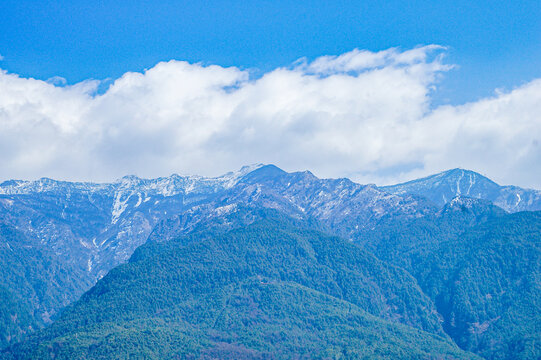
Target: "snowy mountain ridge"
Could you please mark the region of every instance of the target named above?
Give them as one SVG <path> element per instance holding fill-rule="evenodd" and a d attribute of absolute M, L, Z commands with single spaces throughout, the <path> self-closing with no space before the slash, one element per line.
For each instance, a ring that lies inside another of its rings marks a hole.
<path fill-rule="evenodd" d="M 142 179 L 131 174 L 111 183 L 93 183 L 60 181 L 44 178 L 34 181 L 10 180 L 0 184 L 0 221 L 21 230 L 86 272 L 94 279 L 101 277 L 113 267 L 127 260 L 135 249 L 145 242 L 157 224 L 167 219 L 189 216 L 190 221 L 179 227 L 179 231 L 186 231 L 204 219 L 219 216 L 243 206 L 258 206 L 275 209 L 297 218 L 313 218 L 331 228 L 339 228 L 342 236 L 354 240 L 364 231 L 373 229 L 381 218 L 386 216 L 399 217 L 417 217 L 436 212 L 445 204 L 460 196 L 487 200 L 509 212 L 541 209 L 541 192 L 510 186 L 500 186 L 482 175 L 467 170 L 455 169 L 406 183 L 383 187 L 358 184 L 348 179 L 320 179 L 308 171 L 288 173 L 273 165 L 254 164 L 218 177 L 188 176 L 173 175 L 154 179 Z"/>
<path fill-rule="evenodd" d="M 8 180 L 0 184 L 0 195 L 31 194 L 46 192 L 68 190 L 76 190 L 86 192 L 109 191 L 130 189 L 134 191 L 145 192 L 151 194 L 159 194 L 165 196 L 171 196 L 176 195 L 181 192 L 187 193 L 201 191 L 206 191 L 210 188 L 214 187 L 223 189 L 232 187 L 237 183 L 240 178 L 252 171 L 264 166 L 262 163 L 244 166 L 239 170 L 234 172 L 230 172 L 218 177 L 207 177 L 196 175 L 189 175 L 183 176 L 176 174 L 166 177 L 161 177 L 153 179 L 148 179 L 140 178 L 134 175 L 127 175 L 111 183 L 77 182 L 72 182 L 55 180 L 48 178 L 43 178 L 31 181 L 21 180 Z"/>
<path fill-rule="evenodd" d="M 501 186 L 484 176 L 471 170 L 467 170 L 456 168 L 423 178 L 414 180 L 400 184 L 381 187 L 381 189 L 394 194 L 413 194 L 425 197 L 439 206 L 442 206 L 458 196 L 489 200 L 496 205 L 509 212 L 528 211 L 541 210 L 541 191 L 532 189 L 526 189 L 511 185 Z"/>

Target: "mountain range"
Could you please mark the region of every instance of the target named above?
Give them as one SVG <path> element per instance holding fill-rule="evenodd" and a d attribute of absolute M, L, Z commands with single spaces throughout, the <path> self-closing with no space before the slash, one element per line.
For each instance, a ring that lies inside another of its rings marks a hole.
<path fill-rule="evenodd" d="M 303 353 L 325 358 L 341 357 L 474 358 L 478 355 L 493 359 L 532 358 L 541 354 L 539 334 L 540 230 L 541 191 L 499 185 L 475 172 L 457 169 L 394 186 L 361 185 L 346 179 L 320 179 L 309 172 L 288 173 L 272 165 L 252 165 L 216 178 L 177 175 L 150 180 L 129 176 L 109 184 L 73 183 L 42 179 L 35 181 L 10 180 L 0 184 L 0 257 L 2 264 L 0 291 L 0 345 L 8 346 L 3 354 L 9 358 L 110 358 L 106 351 L 137 352 L 156 358 L 220 357 L 227 353 L 233 358 L 288 358 Z M 127 340 L 133 336 L 142 341 L 142 347 Z M 381 340 L 366 343 L 377 331 Z M 179 345 L 171 341 L 176 338 L 184 339 Z M 292 299 L 306 299 L 298 305 Z M 236 329 L 228 336 L 227 328 Z"/>

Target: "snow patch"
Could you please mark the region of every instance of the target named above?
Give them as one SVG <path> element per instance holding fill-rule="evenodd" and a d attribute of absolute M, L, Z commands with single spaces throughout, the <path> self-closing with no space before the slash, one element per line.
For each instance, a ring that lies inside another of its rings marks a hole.
<path fill-rule="evenodd" d="M 105 238 L 100 244 L 100 247 L 104 245 L 107 241 L 108 239 L 109 241 L 109 238 Z"/>
<path fill-rule="evenodd" d="M 469 195 L 472 187 L 475 183 L 475 179 L 474 175 L 470 174 L 469 175 L 469 187 L 466 193 L 466 195 Z"/>
<path fill-rule="evenodd" d="M 456 186 L 457 187 L 456 190 L 456 195 L 461 195 L 460 183 L 464 176 L 464 172 L 462 169 L 460 177 L 457 179 Z"/>
<path fill-rule="evenodd" d="M 138 200 L 135 206 L 136 208 L 139 207 L 142 202 L 142 198 L 141 193 L 138 193 Z"/>
<path fill-rule="evenodd" d="M 122 200 L 123 192 L 118 192 L 115 197 L 115 199 L 112 212 L 112 218 L 111 222 L 114 224 L 117 222 L 120 216 L 126 209 L 128 205 L 127 204 L 128 201 L 131 196 L 131 194 L 127 196 L 125 200 Z"/>
<path fill-rule="evenodd" d="M 236 185 L 241 178 L 247 174 L 264 166 L 263 164 L 253 164 L 244 166 L 238 171 L 230 172 L 212 180 L 222 183 L 224 188 L 228 189 Z"/>
<path fill-rule="evenodd" d="M 238 204 L 229 204 L 231 205 L 227 205 L 216 208 L 214 211 L 218 216 L 223 216 L 221 215 L 227 214 L 232 212 L 236 209 L 237 205 Z"/>
<path fill-rule="evenodd" d="M 0 199 L 2 202 L 3 203 L 8 206 L 12 206 L 14 203 L 14 201 L 10 199 Z"/>

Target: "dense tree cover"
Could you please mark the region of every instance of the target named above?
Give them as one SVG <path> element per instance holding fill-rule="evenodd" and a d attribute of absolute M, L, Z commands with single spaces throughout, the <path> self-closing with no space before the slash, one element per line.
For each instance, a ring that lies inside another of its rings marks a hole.
<path fill-rule="evenodd" d="M 435 256 L 435 250 L 444 242 L 455 239 L 469 229 L 492 219 L 504 217 L 507 213 L 488 201 L 468 198 L 456 198 L 436 213 L 420 217 L 407 219 L 388 216 L 382 218 L 374 229 L 369 229 L 361 233 L 356 242 L 373 253 L 380 259 L 396 265 L 415 275 L 417 270 L 422 269 L 426 260 Z"/>
<path fill-rule="evenodd" d="M 513 214 L 486 222 L 467 231 L 454 239 L 442 243 L 432 257 L 427 258 L 425 265 L 418 270 L 418 278 L 424 289 L 434 300 L 439 312 L 445 319 L 444 326 L 446 330 L 461 347 L 474 351 L 490 359 L 541 359 L 541 212 L 525 212 Z"/>
<path fill-rule="evenodd" d="M 24 335 L 49 323 L 55 318 L 59 310 L 81 296 L 81 290 L 78 285 L 84 276 L 73 269 L 67 267 L 56 259 L 54 255 L 36 244 L 36 240 L 27 238 L 24 234 L 15 228 L 0 222 L 0 277 L 0 347 L 21 339 Z M 85 286 L 91 286 L 90 281 Z"/>
<path fill-rule="evenodd" d="M 0 286 L 0 334 L 2 334 L 2 338 L 0 343 L 0 347 L 3 347 L 9 344 L 10 342 L 20 340 L 26 333 L 31 331 L 39 326 L 33 317 L 33 313 L 31 305 L 26 301 L 15 294 L 15 291 L 9 289 L 4 286 Z"/>
<path fill-rule="evenodd" d="M 113 270 L 77 302 L 68 308 L 52 326 L 31 336 L 29 340 L 8 349 L 3 356 L 16 359 L 53 357 L 57 359 L 102 358 L 229 358 L 233 359 L 252 358 L 270 359 L 297 358 L 476 358 L 471 354 L 460 351 L 443 332 L 434 307 L 407 272 L 386 264 L 352 243 L 305 228 L 296 222 L 270 212 L 267 219 L 223 234 L 202 232 L 163 243 L 152 242 L 139 248 L 128 263 Z"/>
<path fill-rule="evenodd" d="M 388 219 L 382 222 L 375 232 L 366 235 L 363 239 L 365 246 L 370 249 L 380 258 L 406 269 L 415 276 L 424 292 L 431 297 L 444 320 L 444 329 L 460 347 L 477 353 L 489 359 L 541 359 L 541 269 L 541 212 L 527 212 L 507 214 L 489 203 L 477 200 L 465 199 L 447 205 L 437 215 L 411 220 Z"/>

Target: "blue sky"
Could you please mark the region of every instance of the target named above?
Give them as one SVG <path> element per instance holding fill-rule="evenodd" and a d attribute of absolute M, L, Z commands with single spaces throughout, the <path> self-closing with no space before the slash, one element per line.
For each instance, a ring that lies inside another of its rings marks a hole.
<path fill-rule="evenodd" d="M 161 61 L 175 59 L 254 69 L 264 72 L 290 63 L 301 57 L 312 59 L 322 55 L 343 53 L 356 48 L 377 51 L 393 47 L 410 48 L 418 45 L 437 44 L 449 47 L 446 61 L 458 65 L 453 71 L 446 74 L 432 100 L 436 104 L 446 103 L 459 104 L 491 95 L 496 88 L 509 89 L 541 76 L 541 3 L 537 1 L 319 1 L 123 1 L 45 1 L 3 0 L 0 4 L 0 53 L 4 58 L 0 67 L 22 76 L 43 79 L 59 76 L 67 79 L 69 84 L 88 79 L 117 78 L 127 71 L 141 71 Z"/>
<path fill-rule="evenodd" d="M 0 1 L 0 171 L 0 179 L 33 179 L 43 177 L 71 180 L 110 181 L 128 174 L 151 178 L 176 173 L 215 176 L 251 163 L 272 163 L 288 171 L 309 170 L 322 177 L 347 177 L 362 183 L 391 184 L 458 167 L 475 170 L 500 183 L 541 188 L 541 2 L 537 1 L 232 1 L 4 1 Z"/>

